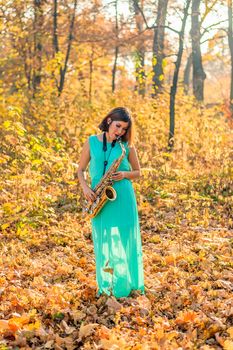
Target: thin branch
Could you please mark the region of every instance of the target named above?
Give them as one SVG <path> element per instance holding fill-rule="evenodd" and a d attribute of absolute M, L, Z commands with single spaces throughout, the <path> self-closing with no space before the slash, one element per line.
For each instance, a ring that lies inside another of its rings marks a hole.
<path fill-rule="evenodd" d="M 205 43 L 206 42 L 210 41 L 212 38 L 209 38 L 205 40 L 200 43 L 201 45 Z M 225 36 L 220 36 L 216 39 L 220 39 L 225 38 Z"/>
<path fill-rule="evenodd" d="M 74 37 L 74 41 L 78 43 L 93 43 L 109 41 L 111 39 L 115 39 L 115 34 L 113 37 L 112 35 L 106 38 L 100 39 L 96 39 L 90 40 L 92 39 L 84 40 L 79 40 Z M 134 38 L 139 38 L 142 34 L 149 30 L 149 28 L 145 28 L 141 33 L 133 35 L 127 39 L 123 38 L 122 41 L 123 41 L 122 45 L 120 42 L 119 46 L 123 46 L 126 43 L 131 42 L 129 41 L 136 39 Z"/>
<path fill-rule="evenodd" d="M 202 24 L 209 13 L 213 8 L 218 1 L 219 0 L 215 0 L 209 7 L 207 2 L 206 5 L 207 3 L 206 7 L 205 12 L 200 22 L 200 25 L 202 25 Z"/>
<path fill-rule="evenodd" d="M 147 29 L 156 29 L 159 27 L 155 25 L 153 25 L 149 26 L 144 14 L 144 13 L 139 5 L 137 3 L 135 4 L 138 10 L 141 14 L 144 21 Z M 178 31 L 175 29 L 167 25 L 163 26 L 160 26 L 160 28 L 166 28 L 174 32 L 179 35 L 179 31 Z"/>
<path fill-rule="evenodd" d="M 181 33 L 177 30 L 176 30 L 173 28 L 169 26 L 165 25 L 166 26 L 159 26 L 162 27 L 166 28 L 174 32 L 179 35 Z"/>
<path fill-rule="evenodd" d="M 173 7 L 174 10 L 176 14 L 177 14 L 181 21 L 183 21 L 182 15 L 181 15 L 176 7 Z"/>
<path fill-rule="evenodd" d="M 228 19 L 224 19 L 226 20 L 223 20 L 213 24 L 206 28 L 202 28 L 204 29 L 202 34 L 200 35 L 202 36 L 207 32 L 211 31 L 210 30 L 210 29 L 214 29 L 212 28 L 220 24 L 228 21 Z"/>

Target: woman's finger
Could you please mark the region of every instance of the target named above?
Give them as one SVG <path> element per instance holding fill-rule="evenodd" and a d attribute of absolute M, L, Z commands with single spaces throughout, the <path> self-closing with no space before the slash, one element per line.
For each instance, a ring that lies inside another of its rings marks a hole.
<path fill-rule="evenodd" d="M 91 200 L 95 200 L 96 198 L 96 194 L 93 192 L 90 194 Z"/>
<path fill-rule="evenodd" d="M 86 199 L 89 201 L 93 200 L 92 199 L 92 198 L 91 194 L 87 193 L 89 194 L 86 194 Z"/>
<path fill-rule="evenodd" d="M 91 198 L 94 199 L 96 198 L 96 195 L 93 191 L 91 194 Z"/>

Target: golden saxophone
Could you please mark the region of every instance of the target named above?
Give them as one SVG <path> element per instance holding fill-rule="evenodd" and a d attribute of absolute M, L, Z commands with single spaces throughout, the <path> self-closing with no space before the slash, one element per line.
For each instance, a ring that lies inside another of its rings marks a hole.
<path fill-rule="evenodd" d="M 108 170 L 105 174 L 101 179 L 98 184 L 94 187 L 93 191 L 95 192 L 96 196 L 95 200 L 91 202 L 88 202 L 84 210 L 90 218 L 94 218 L 99 212 L 101 210 L 108 200 L 113 201 L 117 198 L 117 194 L 115 190 L 112 186 L 113 182 L 112 176 L 117 170 L 121 162 L 124 157 L 126 152 L 124 147 L 119 139 L 118 141 L 120 145 L 122 153 L 121 154 L 112 164 Z"/>

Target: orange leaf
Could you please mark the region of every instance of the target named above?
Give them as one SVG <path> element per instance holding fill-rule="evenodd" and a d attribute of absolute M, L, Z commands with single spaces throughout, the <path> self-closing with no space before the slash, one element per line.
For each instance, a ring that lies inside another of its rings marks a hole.
<path fill-rule="evenodd" d="M 10 329 L 8 323 L 8 321 L 4 320 L 0 320 L 0 331 L 10 330 L 8 329 Z"/>
<path fill-rule="evenodd" d="M 193 311 L 187 311 L 182 313 L 181 312 L 180 316 L 178 316 L 176 320 L 175 319 L 176 324 L 182 324 L 190 322 L 193 322 L 197 319 L 198 315 Z"/>

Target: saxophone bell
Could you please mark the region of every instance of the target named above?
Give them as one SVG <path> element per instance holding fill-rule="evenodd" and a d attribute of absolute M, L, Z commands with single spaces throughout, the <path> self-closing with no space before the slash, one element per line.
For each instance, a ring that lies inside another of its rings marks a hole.
<path fill-rule="evenodd" d="M 116 199 L 117 195 L 116 191 L 115 190 L 112 186 L 107 186 L 105 189 L 105 194 L 107 199 L 111 201 L 114 201 Z"/>

